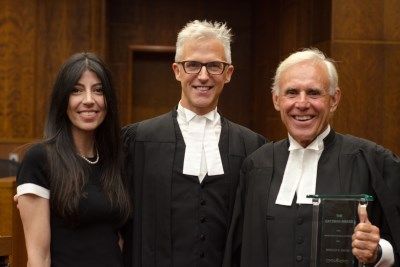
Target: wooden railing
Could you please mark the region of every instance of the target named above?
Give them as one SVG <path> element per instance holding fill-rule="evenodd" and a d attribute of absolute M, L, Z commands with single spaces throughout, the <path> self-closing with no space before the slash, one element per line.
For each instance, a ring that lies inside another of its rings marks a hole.
<path fill-rule="evenodd" d="M 0 236 L 3 239 L 0 244 L 5 249 L 10 249 L 9 253 L 6 253 L 7 255 L 0 255 L 5 258 L 8 255 L 9 261 L 11 267 L 25 267 L 27 262 L 25 243 L 23 230 L 21 220 L 17 209 L 16 204 L 13 200 L 16 190 L 16 186 L 15 177 L 9 177 L 5 178 L 0 178 Z M 0 265 L 0 267 L 8 265 Z"/>

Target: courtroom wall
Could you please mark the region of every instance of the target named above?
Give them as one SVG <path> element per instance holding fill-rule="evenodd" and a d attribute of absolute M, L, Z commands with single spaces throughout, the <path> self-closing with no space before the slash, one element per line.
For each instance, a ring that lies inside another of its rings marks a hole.
<path fill-rule="evenodd" d="M 46 0 L 0 0 L 0 111 L 0 157 L 8 157 L 8 153 L 20 145 L 40 138 L 42 134 L 49 95 L 56 74 L 63 61 L 73 53 L 80 51 L 94 51 L 104 56 L 106 48 L 105 2 L 101 0 L 80 1 L 76 0 L 62 0 L 58 1 Z"/>
<path fill-rule="evenodd" d="M 140 111 L 140 116 L 151 116 L 155 113 L 161 113 L 179 98 L 179 84 L 174 80 L 171 68 L 173 52 L 164 52 L 174 47 L 177 31 L 189 20 L 202 19 L 226 21 L 233 30 L 232 58 L 235 70 L 232 80 L 226 87 L 222 95 L 219 108 L 224 115 L 263 134 L 273 141 L 287 136 L 278 114 L 272 106 L 270 91 L 271 81 L 277 64 L 290 53 L 304 47 L 316 46 L 336 60 L 343 97 L 332 123 L 336 130 L 370 139 L 383 145 L 400 154 L 400 144 L 397 140 L 400 133 L 400 77 L 399 73 L 400 49 L 400 22 L 397 15 L 400 11 L 400 2 L 393 0 L 333 0 L 292 0 L 268 1 L 260 0 L 236 2 L 225 0 L 218 1 L 108 0 L 69 1 L 33 0 L 0 0 L 0 157 L 5 157 L 18 146 L 41 137 L 51 86 L 60 64 L 73 53 L 80 51 L 93 51 L 99 53 L 110 64 L 120 101 L 121 120 L 124 124 L 136 121 L 135 112 Z M 159 60 L 148 51 L 134 57 L 132 47 L 164 47 Z M 151 65 L 153 58 L 160 64 L 152 70 Z M 135 73 L 146 78 L 146 82 L 138 81 Z M 167 72 L 161 74 L 159 70 L 167 68 Z M 162 109 L 151 108 L 163 104 Z M 167 89 L 167 85 L 177 89 Z"/>
<path fill-rule="evenodd" d="M 332 21 L 331 56 L 338 61 L 340 79 L 340 84 L 342 91 L 342 102 L 334 120 L 334 126 L 339 130 L 372 140 L 400 154 L 400 144 L 399 139 L 400 131 L 400 21 L 397 17 L 400 12 L 400 1 L 390 0 L 357 1 L 335 0 L 332 4 Z"/>

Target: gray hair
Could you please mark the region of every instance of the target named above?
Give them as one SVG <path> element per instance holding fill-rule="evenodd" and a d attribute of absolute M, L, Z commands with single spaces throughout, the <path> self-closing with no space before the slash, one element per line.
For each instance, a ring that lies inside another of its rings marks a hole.
<path fill-rule="evenodd" d="M 226 61 L 231 64 L 231 50 L 230 46 L 232 34 L 231 33 L 231 29 L 227 27 L 226 23 L 216 22 L 210 22 L 205 20 L 201 21 L 195 20 L 186 24 L 178 34 L 176 45 L 176 49 L 175 60 L 177 62 L 181 60 L 182 56 L 182 52 L 184 43 L 189 40 L 207 38 L 211 38 L 219 40 L 222 44 L 224 48 L 225 53 Z"/>
<path fill-rule="evenodd" d="M 309 48 L 294 53 L 281 62 L 276 71 L 275 76 L 273 80 L 272 92 L 276 95 L 278 95 L 280 90 L 279 85 L 280 80 L 282 73 L 292 66 L 305 61 L 312 61 L 318 63 L 322 63 L 326 68 L 328 76 L 329 82 L 329 91 L 328 91 L 330 95 L 334 95 L 338 86 L 338 76 L 336 68 L 332 59 L 326 57 L 323 52 L 315 48 Z"/>

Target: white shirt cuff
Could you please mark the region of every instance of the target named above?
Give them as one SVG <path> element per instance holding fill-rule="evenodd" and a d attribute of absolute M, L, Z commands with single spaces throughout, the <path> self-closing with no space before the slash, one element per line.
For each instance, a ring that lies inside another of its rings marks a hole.
<path fill-rule="evenodd" d="M 16 198 L 17 198 L 22 195 L 27 194 L 33 194 L 46 199 L 50 199 L 50 190 L 47 189 L 41 186 L 31 183 L 25 183 L 23 184 L 22 184 L 17 187 L 17 191 Z"/>
<path fill-rule="evenodd" d="M 380 239 L 379 244 L 381 247 L 382 251 L 382 255 L 380 260 L 376 263 L 375 267 L 390 267 L 394 265 L 394 257 L 393 248 L 391 244 L 386 240 L 384 239 Z"/>

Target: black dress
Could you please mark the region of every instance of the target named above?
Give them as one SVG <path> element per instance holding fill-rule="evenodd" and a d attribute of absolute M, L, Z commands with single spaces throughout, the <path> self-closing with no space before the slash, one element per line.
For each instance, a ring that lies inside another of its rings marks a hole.
<path fill-rule="evenodd" d="M 79 204 L 79 214 L 76 222 L 72 223 L 65 219 L 57 215 L 55 211 L 51 208 L 50 218 L 51 230 L 51 266 L 56 267 L 78 267 L 82 266 L 89 267 L 115 267 L 122 266 L 122 258 L 120 249 L 118 245 L 118 234 L 117 227 L 119 219 L 119 214 L 117 210 L 111 208 L 109 203 L 100 186 L 101 160 L 97 164 L 93 165 L 87 164 L 89 169 L 89 181 L 85 188 L 86 197 L 81 200 Z M 35 145 L 28 150 L 23 160 L 17 176 L 18 189 L 24 184 L 24 193 L 28 193 L 37 194 L 37 189 L 49 192 L 49 174 L 47 166 L 46 150 L 43 145 Z"/>

